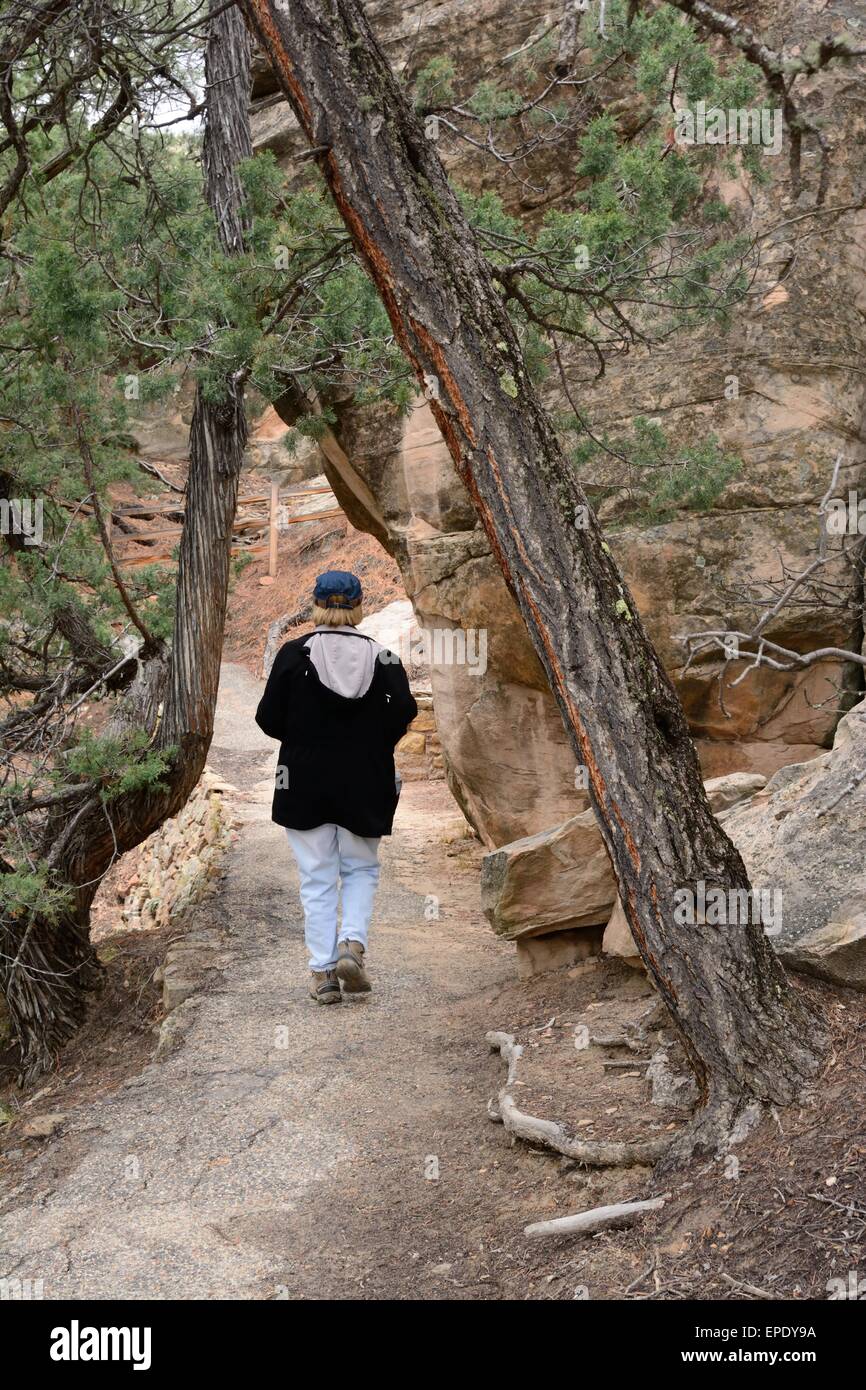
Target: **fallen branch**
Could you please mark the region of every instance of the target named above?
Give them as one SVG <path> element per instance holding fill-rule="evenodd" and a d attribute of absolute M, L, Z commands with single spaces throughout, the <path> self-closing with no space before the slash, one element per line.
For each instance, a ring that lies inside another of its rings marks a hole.
<path fill-rule="evenodd" d="M 631 1226 L 642 1214 L 661 1209 L 670 1195 L 669 1193 L 663 1196 L 646 1200 L 602 1206 L 581 1213 L 529 1224 L 523 1230 L 527 1237 L 543 1237 L 563 1235 L 588 1235 L 614 1227 Z"/>
<path fill-rule="evenodd" d="M 170 490 L 181 494 L 185 494 L 185 488 L 175 483 L 169 478 L 155 465 L 146 460 L 141 458 L 137 458 L 136 462 L 139 468 L 151 475 L 156 477 Z"/>
<path fill-rule="evenodd" d="M 639 1141 L 583 1141 L 572 1136 L 562 1124 L 529 1115 L 519 1109 L 511 1092 L 516 1082 L 516 1065 L 524 1051 L 511 1034 L 493 1031 L 485 1035 L 492 1050 L 498 1050 L 508 1066 L 506 1081 L 499 1093 L 494 1109 L 488 1106 L 489 1117 L 499 1119 L 507 1131 L 517 1137 L 543 1146 L 588 1166 L 605 1167 L 651 1165 L 667 1152 L 673 1139 L 670 1135 Z"/>
<path fill-rule="evenodd" d="M 624 1292 L 624 1296 L 631 1293 L 648 1277 L 655 1272 L 658 1258 L 654 1256 L 648 1267 L 637 1276 L 627 1287 Z"/>

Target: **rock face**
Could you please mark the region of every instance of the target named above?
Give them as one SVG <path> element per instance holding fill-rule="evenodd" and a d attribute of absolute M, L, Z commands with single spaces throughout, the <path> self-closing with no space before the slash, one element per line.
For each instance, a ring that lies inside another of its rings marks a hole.
<path fill-rule="evenodd" d="M 245 461 L 246 466 L 262 471 L 285 487 L 307 480 L 314 481 L 322 471 L 322 460 L 319 448 L 312 440 L 301 438 L 294 452 L 290 453 L 283 443 L 286 435 L 286 426 L 270 404 L 264 411 L 250 422 L 250 429 Z"/>
<path fill-rule="evenodd" d="M 804 765 L 784 767 L 753 800 L 722 817 L 723 823 L 742 854 L 754 886 L 776 890 L 780 894 L 782 927 L 773 942 L 782 958 L 794 967 L 839 983 L 866 988 L 866 726 L 866 702 L 861 703 L 840 721 L 832 751 Z"/>
<path fill-rule="evenodd" d="M 506 845 L 486 855 L 482 862 L 482 907 L 496 933 L 519 942 L 553 933 L 579 934 L 581 929 L 607 925 L 604 935 L 605 953 L 636 958 L 637 952 L 618 901 L 615 878 L 594 813 L 590 809 L 560 825 Z M 765 786 L 766 778 L 755 774 L 736 773 L 704 783 L 712 809 L 718 814 L 751 796 Z M 601 932 L 593 934 L 601 946 Z"/>
<path fill-rule="evenodd" d="M 444 766 L 433 703 L 430 672 L 423 636 L 410 600 L 397 600 L 365 618 L 359 626 L 359 630 L 393 651 L 399 656 L 407 672 L 411 688 L 418 706 L 418 714 L 395 749 L 397 767 L 404 780 L 442 780 Z"/>
<path fill-rule="evenodd" d="M 245 455 L 245 466 L 262 471 L 285 486 L 312 478 L 323 471 L 319 448 L 312 440 L 301 439 L 293 453 L 283 443 L 288 428 L 273 407 L 251 397 L 248 403 L 249 438 Z M 157 462 L 181 462 L 187 460 L 189 451 L 189 434 L 194 402 L 194 385 L 190 377 L 178 380 L 172 393 L 163 400 L 148 402 L 133 422 L 132 431 L 140 457 Z"/>
<path fill-rule="evenodd" d="M 432 60 L 450 57 L 460 78 L 473 80 L 507 54 L 519 48 L 529 36 L 549 27 L 552 7 L 543 0 L 523 0 L 519 6 L 503 0 L 419 0 L 411 5 L 402 0 L 366 0 L 364 11 L 393 67 L 407 77 L 414 76 Z M 443 155 L 456 180 L 463 186 L 495 188 L 513 211 L 529 212 L 552 195 L 562 194 L 573 184 L 572 163 L 567 154 L 546 161 L 544 169 L 551 186 L 542 196 L 518 180 L 504 179 L 490 160 L 462 141 L 452 149 L 443 148 Z M 251 121 L 254 152 L 270 149 L 287 168 L 306 147 L 295 118 L 284 101 L 274 100 L 279 88 L 261 52 L 254 61 Z"/>

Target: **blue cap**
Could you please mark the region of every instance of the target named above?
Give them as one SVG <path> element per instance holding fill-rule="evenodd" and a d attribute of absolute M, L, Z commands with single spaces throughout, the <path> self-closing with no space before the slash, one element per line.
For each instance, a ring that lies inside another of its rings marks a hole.
<path fill-rule="evenodd" d="M 317 577 L 313 596 L 316 603 L 325 608 L 353 608 L 362 600 L 362 588 L 358 577 L 349 572 L 330 570 Z"/>

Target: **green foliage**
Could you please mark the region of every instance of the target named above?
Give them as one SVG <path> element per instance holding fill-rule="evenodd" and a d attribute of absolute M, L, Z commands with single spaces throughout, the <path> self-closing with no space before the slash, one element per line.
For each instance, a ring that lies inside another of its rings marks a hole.
<path fill-rule="evenodd" d="M 122 738 L 95 734 L 90 730 L 83 730 L 79 740 L 61 756 L 63 780 L 70 782 L 91 782 L 98 785 L 101 798 L 106 804 L 124 794 L 149 788 L 155 790 L 161 786 L 161 778 L 169 766 L 175 750 L 150 748 L 150 735 L 143 731 L 133 731 Z"/>
<path fill-rule="evenodd" d="M 690 446 L 681 447 L 668 465 L 658 470 L 656 483 L 651 492 L 651 514 L 657 521 L 671 515 L 674 508 L 701 512 L 709 510 L 720 497 L 726 485 L 741 473 L 743 464 L 739 457 L 723 449 L 716 435 L 710 434 L 705 440 Z"/>
<path fill-rule="evenodd" d="M 727 57 L 722 66 L 687 18 L 672 6 L 661 5 L 651 10 L 642 10 L 627 24 L 628 0 L 610 0 L 605 38 L 594 30 L 590 41 L 596 57 L 602 61 L 612 59 L 623 50 L 634 66 L 636 89 L 670 113 L 671 75 L 675 73 L 675 89 L 685 104 L 690 105 L 700 100 L 727 108 L 751 104 L 760 93 L 763 101 L 764 91 L 760 72 L 742 56 Z"/>
<path fill-rule="evenodd" d="M 50 922 L 57 922 L 72 905 L 72 890 L 57 887 L 52 881 L 50 867 L 39 860 L 32 867 L 16 869 L 0 876 L 0 916 L 13 920 L 26 917 L 32 912 L 38 912 L 40 917 Z"/>
<path fill-rule="evenodd" d="M 671 102 L 674 92 L 684 107 L 693 107 L 698 101 L 727 110 L 755 105 L 774 107 L 778 102 L 768 91 L 757 68 L 742 56 L 729 56 L 721 64 L 684 15 L 668 4 L 638 12 L 630 25 L 626 23 L 627 0 L 612 0 L 604 39 L 596 34 L 592 44 L 599 61 L 611 60 L 623 50 L 634 65 L 636 89 L 653 104 L 656 123 L 664 129 L 672 124 Z M 744 145 L 733 154 L 732 163 L 740 162 L 757 182 L 766 179 L 766 169 L 758 147 Z M 724 161 L 727 152 L 716 147 L 706 146 L 689 150 L 689 159 L 695 168 L 704 171 L 715 161 Z"/>
<path fill-rule="evenodd" d="M 413 98 L 416 109 L 420 111 L 428 110 L 449 104 L 454 101 L 454 81 L 456 70 L 450 58 L 444 57 L 435 57 L 419 71 L 415 78 L 413 86 Z"/>
<path fill-rule="evenodd" d="M 629 519 L 651 524 L 659 524 L 671 520 L 678 511 L 704 512 L 712 508 L 726 487 L 742 470 L 742 459 L 724 449 L 714 433 L 692 445 L 672 446 L 664 429 L 657 421 L 636 416 L 628 433 L 615 436 L 582 437 L 569 453 L 582 480 L 592 491 L 600 462 L 613 468 L 617 486 L 627 486 L 632 489 L 639 504 Z M 577 423 L 566 419 L 559 423 L 577 433 Z M 619 464 L 610 462 L 612 454 Z"/>
<path fill-rule="evenodd" d="M 519 92 L 500 87 L 497 83 L 486 80 L 478 84 L 467 103 L 467 109 L 481 119 L 488 122 L 504 120 L 514 115 L 524 103 Z"/>

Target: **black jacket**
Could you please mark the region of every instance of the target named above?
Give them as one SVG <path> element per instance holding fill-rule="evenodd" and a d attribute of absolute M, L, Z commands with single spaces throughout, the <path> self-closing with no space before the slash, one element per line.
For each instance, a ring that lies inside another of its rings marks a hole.
<path fill-rule="evenodd" d="M 269 736 L 281 741 L 272 811 L 274 822 L 300 831 L 331 822 L 365 838 L 390 834 L 397 801 L 393 749 L 418 711 L 404 669 L 398 658 L 386 650 L 376 661 L 372 683 L 362 696 L 348 699 L 323 685 L 304 645 L 311 633 L 285 644 L 278 653 L 255 716 L 257 724 Z"/>

